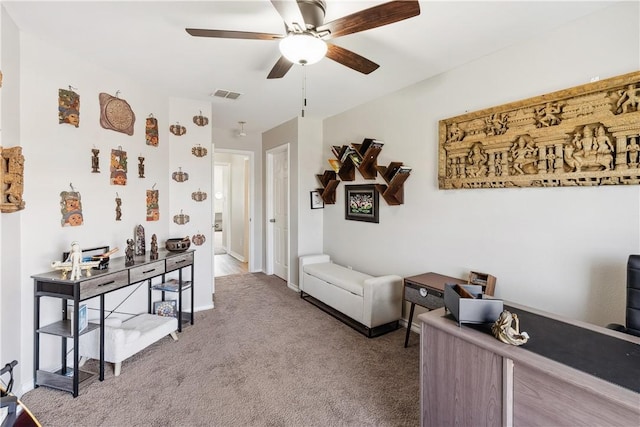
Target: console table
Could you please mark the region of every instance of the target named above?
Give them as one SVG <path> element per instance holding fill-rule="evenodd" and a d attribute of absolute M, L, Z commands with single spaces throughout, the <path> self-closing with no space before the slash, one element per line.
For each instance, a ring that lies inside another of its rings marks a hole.
<path fill-rule="evenodd" d="M 411 302 L 410 312 L 407 325 L 407 329 L 404 346 L 406 348 L 408 344 L 415 306 L 417 304 L 430 310 L 433 310 L 444 306 L 444 285 L 448 283 L 463 284 L 467 283 L 465 280 L 443 275 L 431 272 L 405 278 L 404 281 L 404 300 Z"/>
<path fill-rule="evenodd" d="M 152 278 L 161 277 L 164 282 L 165 274 L 177 270 L 180 284 L 182 283 L 183 269 L 189 266 L 191 283 L 191 311 L 183 316 L 183 302 L 182 285 L 178 289 L 178 331 L 182 330 L 183 317 L 192 325 L 194 321 L 194 250 L 179 252 L 160 250 L 157 259 L 151 260 L 149 254 L 134 257 L 134 264 L 125 266 L 125 257 L 111 258 L 107 270 L 91 270 L 91 276 L 73 280 L 62 279 L 60 271 L 52 271 L 31 276 L 34 280 L 34 375 L 35 387 L 42 385 L 70 392 L 77 398 L 80 384 L 96 375 L 79 369 L 79 337 L 83 334 L 100 327 L 100 359 L 99 378 L 101 382 L 104 378 L 104 295 L 110 292 L 148 280 L 148 312 L 151 313 L 152 285 Z M 40 334 L 48 334 L 61 337 L 61 369 L 55 372 L 41 371 L 39 366 Z M 79 313 L 80 302 L 99 297 L 100 324 L 89 323 L 86 329 L 79 333 L 78 315 L 74 316 L 73 324 L 67 317 L 67 301 L 72 301 L 74 313 Z M 44 326 L 40 325 L 40 301 L 42 297 L 60 298 L 62 311 L 60 320 Z M 71 372 L 67 366 L 67 339 L 73 339 L 73 366 Z"/>
<path fill-rule="evenodd" d="M 421 378 L 421 426 L 469 425 L 478 426 L 516 426 L 637 425 L 640 418 L 640 338 L 581 322 L 571 320 L 522 306 L 505 302 L 505 309 L 517 314 L 520 319 L 520 329 L 530 334 L 530 341 L 519 347 L 503 344 L 490 334 L 490 325 L 459 325 L 443 308 L 418 316 L 422 322 L 420 374 Z"/>

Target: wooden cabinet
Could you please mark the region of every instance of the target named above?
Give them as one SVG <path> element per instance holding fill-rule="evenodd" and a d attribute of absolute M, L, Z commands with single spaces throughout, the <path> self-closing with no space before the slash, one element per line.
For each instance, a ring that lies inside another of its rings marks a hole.
<path fill-rule="evenodd" d="M 542 312 L 526 307 L 505 303 L 505 308 L 519 315 L 521 329 L 531 334 L 531 340 L 521 348 L 504 344 L 493 337 L 484 326 L 459 325 L 443 308 L 421 314 L 421 422 L 422 426 L 445 426 L 462 425 L 485 426 L 551 426 L 602 425 L 637 425 L 640 418 L 640 354 L 637 350 L 640 338 Z"/>

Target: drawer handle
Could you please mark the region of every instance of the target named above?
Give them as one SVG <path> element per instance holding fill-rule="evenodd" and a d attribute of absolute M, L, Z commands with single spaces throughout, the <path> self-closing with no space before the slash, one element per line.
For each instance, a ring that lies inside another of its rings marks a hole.
<path fill-rule="evenodd" d="M 145 274 L 155 271 L 155 268 L 150 270 L 144 271 L 143 270 L 143 274 Z"/>
<path fill-rule="evenodd" d="M 426 288 L 421 288 L 420 287 L 419 292 L 422 297 L 426 297 L 428 293 Z"/>
<path fill-rule="evenodd" d="M 186 261 L 185 259 L 181 259 L 183 260 L 178 260 L 174 262 L 177 264 L 182 263 Z"/>
<path fill-rule="evenodd" d="M 99 286 L 104 286 L 109 285 L 115 283 L 115 280 L 111 280 L 113 281 L 106 282 L 98 285 Z"/>

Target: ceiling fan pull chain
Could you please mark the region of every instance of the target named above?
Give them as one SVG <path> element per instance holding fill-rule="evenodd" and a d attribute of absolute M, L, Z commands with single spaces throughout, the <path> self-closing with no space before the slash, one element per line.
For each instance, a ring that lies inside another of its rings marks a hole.
<path fill-rule="evenodd" d="M 306 93 L 306 68 L 303 63 L 302 65 L 303 75 L 302 96 L 303 98 L 301 115 L 304 119 L 305 115 L 305 109 L 307 104 Z"/>

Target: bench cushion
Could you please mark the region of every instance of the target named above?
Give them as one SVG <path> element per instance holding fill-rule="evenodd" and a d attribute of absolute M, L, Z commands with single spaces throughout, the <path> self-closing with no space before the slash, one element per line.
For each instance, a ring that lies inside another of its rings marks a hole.
<path fill-rule="evenodd" d="M 374 277 L 333 263 L 319 263 L 317 264 L 309 264 L 304 266 L 304 272 L 333 285 L 341 288 L 356 295 L 363 296 L 363 282 L 367 279 Z"/>

